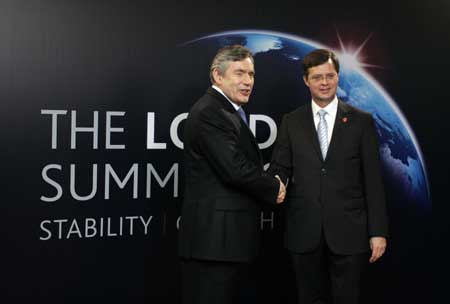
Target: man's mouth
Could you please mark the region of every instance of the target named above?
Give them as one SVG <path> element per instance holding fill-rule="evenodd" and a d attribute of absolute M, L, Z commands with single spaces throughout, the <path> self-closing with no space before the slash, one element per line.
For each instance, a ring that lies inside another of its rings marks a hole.
<path fill-rule="evenodd" d="M 242 95 L 247 96 L 249 96 L 251 92 L 251 90 L 249 89 L 240 89 L 239 91 Z"/>

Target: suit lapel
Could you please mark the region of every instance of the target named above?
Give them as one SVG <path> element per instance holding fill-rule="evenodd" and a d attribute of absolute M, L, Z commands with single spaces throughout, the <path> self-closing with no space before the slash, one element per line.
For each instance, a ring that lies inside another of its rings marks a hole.
<path fill-rule="evenodd" d="M 259 150 L 258 144 L 255 136 L 250 129 L 241 118 L 237 112 L 236 111 L 236 115 L 239 117 L 241 124 L 241 128 L 244 129 L 247 134 L 251 139 L 251 140 L 255 146 Z"/>
<path fill-rule="evenodd" d="M 249 126 L 247 126 L 240 116 L 238 112 L 236 110 L 235 114 L 238 118 L 241 124 L 241 131 L 245 133 L 246 133 L 252 144 L 255 150 L 257 151 L 261 165 L 263 165 L 263 158 L 260 150 L 255 136 L 250 129 Z"/>
<path fill-rule="evenodd" d="M 323 161 L 323 159 L 321 151 L 317 133 L 314 122 L 313 117 L 312 108 L 310 103 L 309 102 L 306 106 L 305 116 L 304 123 L 304 127 L 309 140 L 315 151 L 320 160 Z"/>
<path fill-rule="evenodd" d="M 335 154 L 343 135 L 345 131 L 345 126 L 347 122 L 350 108 L 343 102 L 339 100 L 338 103 L 338 107 L 334 125 L 331 139 L 329 147 L 327 153 L 326 161 Z"/>
<path fill-rule="evenodd" d="M 220 93 L 216 90 L 211 87 L 210 86 L 206 92 L 213 96 L 221 103 L 225 110 L 229 112 L 236 117 L 236 121 L 239 121 L 240 125 L 241 133 L 245 133 L 256 150 L 259 157 L 260 163 L 263 164 L 263 160 L 262 155 L 255 137 L 248 126 L 245 123 L 242 119 L 239 114 L 227 99 Z"/>

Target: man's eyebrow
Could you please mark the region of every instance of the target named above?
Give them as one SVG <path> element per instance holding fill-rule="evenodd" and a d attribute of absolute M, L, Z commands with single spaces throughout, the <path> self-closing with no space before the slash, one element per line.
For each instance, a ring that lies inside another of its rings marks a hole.
<path fill-rule="evenodd" d="M 255 72 L 251 70 L 240 69 L 236 69 L 238 70 L 235 70 L 235 72 L 247 73 L 254 74 Z"/>

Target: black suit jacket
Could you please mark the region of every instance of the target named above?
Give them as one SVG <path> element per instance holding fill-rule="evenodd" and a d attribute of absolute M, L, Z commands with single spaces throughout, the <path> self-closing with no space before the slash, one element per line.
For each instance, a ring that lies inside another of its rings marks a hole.
<path fill-rule="evenodd" d="M 285 182 L 289 178 L 286 211 L 286 247 L 293 252 L 302 253 L 314 250 L 319 242 L 322 232 L 330 249 L 337 254 L 355 254 L 369 251 L 369 236 L 388 236 L 388 230 L 384 189 L 380 170 L 377 137 L 373 119 L 371 115 L 339 101 L 335 124 L 326 159 L 323 161 L 310 103 L 284 116 L 277 139 L 269 170 L 270 174 L 279 174 Z"/>
<path fill-rule="evenodd" d="M 191 109 L 184 129 L 184 148 L 186 181 L 179 235 L 179 253 L 180 257 L 224 261 L 249 261 L 257 254 L 260 235 L 260 207 L 258 203 L 275 203 L 279 188 L 279 182 L 263 170 L 263 163 L 257 143 L 252 133 L 228 100 L 216 90 L 209 88 L 204 96 L 199 99 Z"/>

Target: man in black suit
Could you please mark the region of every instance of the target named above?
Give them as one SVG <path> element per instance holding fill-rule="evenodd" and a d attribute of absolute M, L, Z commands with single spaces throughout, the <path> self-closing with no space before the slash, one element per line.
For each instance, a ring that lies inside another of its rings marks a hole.
<path fill-rule="evenodd" d="M 370 114 L 361 111 L 337 99 L 336 94 L 339 77 L 339 61 L 331 51 L 320 49 L 307 54 L 303 60 L 303 79 L 310 91 L 313 101 L 284 116 L 273 153 L 269 172 L 280 176 L 281 180 L 285 182 L 289 181 L 286 202 L 286 245 L 292 256 L 296 275 L 299 300 L 300 304 L 317 303 L 340 303 L 347 304 L 358 303 L 361 277 L 363 271 L 368 261 L 372 263 L 379 259 L 385 251 L 388 232 L 385 198 L 379 160 L 377 137 L 373 119 Z"/>
<path fill-rule="evenodd" d="M 236 303 L 236 296 L 238 292 L 239 277 L 253 258 L 257 255 L 260 235 L 260 203 L 274 204 L 283 202 L 285 189 L 280 180 L 266 173 L 263 169 L 263 163 L 256 139 L 247 125 L 242 106 L 248 102 L 254 83 L 254 67 L 252 55 L 248 49 L 238 45 L 224 47 L 219 50 L 212 63 L 210 70 L 210 77 L 213 84 L 191 109 L 184 130 L 184 148 L 186 181 L 179 235 L 179 254 L 181 258 L 182 282 L 182 295 L 183 303 Z"/>

